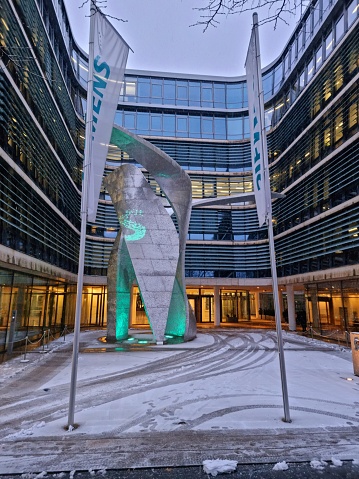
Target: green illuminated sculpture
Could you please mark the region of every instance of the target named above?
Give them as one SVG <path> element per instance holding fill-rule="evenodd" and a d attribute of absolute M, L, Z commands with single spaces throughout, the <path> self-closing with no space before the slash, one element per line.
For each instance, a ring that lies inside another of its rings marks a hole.
<path fill-rule="evenodd" d="M 166 335 L 181 337 L 185 340 L 193 339 L 196 335 L 196 321 L 186 295 L 184 276 L 184 257 L 186 240 L 191 210 L 191 183 L 188 176 L 173 159 L 147 141 L 118 127 L 113 129 L 111 143 L 125 151 L 146 169 L 155 179 L 166 196 L 177 218 L 178 233 L 172 220 L 162 203 L 161 198 L 156 196 L 140 170 L 132 164 L 122 165 L 106 177 L 104 183 L 112 199 L 121 227 L 110 256 L 108 271 L 108 318 L 107 341 L 115 341 L 127 338 L 130 314 L 130 296 L 132 283 L 137 282 L 156 343 L 163 343 Z"/>

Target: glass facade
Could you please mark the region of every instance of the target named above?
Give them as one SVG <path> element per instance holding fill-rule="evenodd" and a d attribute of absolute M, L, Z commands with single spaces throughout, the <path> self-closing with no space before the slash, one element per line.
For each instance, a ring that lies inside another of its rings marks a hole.
<path fill-rule="evenodd" d="M 2 5 L 0 29 L 1 64 L 0 73 L 0 246 L 1 288 L 0 348 L 5 349 L 13 339 L 39 335 L 47 328 L 60 330 L 73 324 L 75 291 L 80 232 L 80 208 L 88 61 L 85 53 L 77 46 L 69 25 L 63 0 L 5 0 Z M 313 0 L 307 8 L 280 56 L 262 71 L 265 106 L 265 116 L 272 190 L 284 194 L 284 198 L 273 202 L 275 243 L 279 281 L 283 288 L 282 305 L 286 309 L 290 284 L 295 284 L 296 310 L 306 309 L 308 321 L 318 329 L 350 329 L 357 315 L 358 284 L 350 277 L 359 273 L 358 197 L 359 145 L 359 48 L 358 1 Z M 114 123 L 142 136 L 176 160 L 192 179 L 192 201 L 251 193 L 253 189 L 251 167 L 247 90 L 245 77 L 232 78 L 189 76 L 128 70 L 126 74 Z M 185 263 L 189 297 L 199 323 L 214 324 L 272 321 L 273 301 L 270 289 L 270 268 L 267 230 L 259 227 L 253 200 L 238 200 L 237 204 L 193 207 L 189 228 Z M 118 220 L 107 192 L 102 188 L 96 222 L 87 225 L 83 325 L 106 326 L 106 278 L 109 255 L 119 228 Z M 105 174 L 124 163 L 139 164 L 125 152 L 110 145 Z M 147 326 L 140 293 L 134 285 L 131 319 L 133 326 Z M 156 181 L 142 168 L 146 179 L 171 213 L 171 209 Z"/>

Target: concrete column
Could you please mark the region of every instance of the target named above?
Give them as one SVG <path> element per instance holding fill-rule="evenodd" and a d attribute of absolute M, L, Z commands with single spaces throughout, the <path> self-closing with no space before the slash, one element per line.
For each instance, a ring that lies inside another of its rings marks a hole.
<path fill-rule="evenodd" d="M 279 288 L 278 291 L 279 302 L 280 310 L 280 314 L 281 322 L 283 322 L 283 310 L 284 312 L 283 303 L 283 293 L 282 289 Z"/>
<path fill-rule="evenodd" d="M 296 322 L 295 307 L 294 294 L 293 285 L 286 285 L 287 298 L 288 312 L 288 316 L 289 330 L 292 331 L 296 331 Z"/>
<path fill-rule="evenodd" d="M 215 327 L 219 327 L 220 325 L 220 300 L 221 302 L 220 293 L 220 287 L 218 286 L 214 286 L 214 325 Z"/>
<path fill-rule="evenodd" d="M 128 320 L 129 328 L 131 328 L 136 322 L 136 300 L 134 288 L 136 287 L 133 284 L 130 288 L 130 301 L 129 316 Z"/>
<path fill-rule="evenodd" d="M 320 326 L 319 310 L 318 305 L 318 300 L 317 291 L 311 290 L 310 289 L 310 293 L 312 308 L 312 317 L 313 327 L 315 328 L 319 328 Z"/>
<path fill-rule="evenodd" d="M 255 319 L 260 319 L 259 308 L 259 292 L 257 291 L 254 292 L 255 300 Z"/>

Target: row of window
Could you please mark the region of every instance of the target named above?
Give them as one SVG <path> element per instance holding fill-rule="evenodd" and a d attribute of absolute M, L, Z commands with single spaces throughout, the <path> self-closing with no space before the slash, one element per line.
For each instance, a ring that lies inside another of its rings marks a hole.
<path fill-rule="evenodd" d="M 126 110 L 117 111 L 115 123 L 141 135 L 169 137 L 236 140 L 249 138 L 249 120 L 247 114 L 233 116 L 229 114 L 225 116 L 196 114 L 190 112 L 186 114 L 164 111 L 149 112 L 138 110 Z M 274 126 L 295 101 L 314 74 L 315 69 L 314 63 L 318 69 L 321 64 L 323 55 L 322 50 L 328 41 L 324 39 L 324 41 L 306 66 L 298 75 L 291 84 L 288 92 L 272 105 L 265 110 L 264 122 L 267 130 Z M 332 97 L 345 84 L 345 76 L 352 76 L 355 72 L 358 60 L 356 54 L 357 47 L 350 45 L 350 50 L 343 47 L 342 62 L 336 64 L 335 68 L 330 70 L 328 76 L 321 89 L 317 91 L 311 101 L 313 105 L 312 113 L 317 114 L 325 103 L 329 101 Z M 342 38 L 338 32 L 338 41 Z"/>
<path fill-rule="evenodd" d="M 149 141 L 169 155 L 172 158 L 185 170 L 229 172 L 251 172 L 250 143 L 248 142 L 228 144 L 212 142 L 208 142 L 200 143 L 188 141 L 179 141 L 168 139 L 150 138 Z M 134 159 L 130 157 L 127 153 L 114 146 L 110 145 L 109 152 L 107 159 L 107 164 L 112 167 L 116 167 L 124 163 L 133 163 L 139 166 Z"/>
<path fill-rule="evenodd" d="M 78 138 L 77 131 L 78 124 L 76 114 L 63 82 L 53 84 L 49 82 L 53 92 L 51 94 L 42 71 L 36 66 L 21 29 L 13 12 L 5 1 L 3 12 L 8 28 L 4 29 L 2 41 L 6 48 L 6 52 L 10 52 L 14 45 L 21 44 L 17 54 L 17 62 L 12 61 L 10 53 L 5 60 L 8 72 L 11 76 L 53 147 L 70 174 L 82 164 L 73 142 Z M 31 18 L 32 25 L 27 26 L 35 33 L 32 39 L 34 47 L 38 53 L 38 60 L 41 64 L 41 57 L 50 58 L 54 74 L 56 73 L 56 78 L 61 79 L 60 71 L 53 59 L 45 32 L 37 11 L 30 8 L 35 6 L 30 2 L 21 1 L 21 5 L 24 10 L 21 14 Z M 18 95 L 10 87 L 7 79 L 4 85 L 5 91 L 9 90 L 14 97 Z M 9 115 L 11 114 L 11 105 L 8 105 Z"/>
<path fill-rule="evenodd" d="M 75 273 L 77 269 L 79 244 L 79 234 L 57 215 L 55 211 L 21 178 L 13 170 L 9 170 L 8 165 L 2 160 L 0 166 L 0 227 L 1 235 L 0 242 L 6 246 Z"/>
<path fill-rule="evenodd" d="M 233 83 L 227 83 L 211 81 L 202 81 L 126 75 L 120 102 L 128 103 L 143 103 L 155 105 L 172 105 L 205 108 L 236 109 L 248 107 L 247 89 L 245 81 Z M 312 37 L 319 27 L 327 13 L 331 2 L 323 2 L 318 0 L 309 8 L 307 16 L 303 18 L 302 26 L 294 36 L 293 42 L 289 46 L 280 63 L 273 69 L 263 75 L 263 87 L 265 101 L 279 90 L 284 81 L 291 72 L 296 62 L 302 57 L 304 49 L 308 46 Z M 305 70 L 299 74 L 299 87 L 303 89 L 305 82 L 309 81 L 320 67 L 324 59 L 328 57 L 347 29 L 351 27 L 358 15 L 358 0 L 352 0 L 347 7 L 343 9 L 338 19 L 334 22 L 333 27 L 327 34 L 307 64 Z"/>
<path fill-rule="evenodd" d="M 359 129 L 359 93 L 358 84 L 354 84 L 352 89 L 342 96 L 339 102 L 332 106 L 324 115 L 311 125 L 311 128 L 280 159 L 271 169 L 271 173 L 273 186 L 276 191 L 282 191 L 298 179 L 317 164 L 330 153 L 340 147 L 344 141 L 355 135 Z"/>
<path fill-rule="evenodd" d="M 349 37 L 345 39 L 339 52 L 335 54 L 333 59 L 313 81 L 314 85 L 310 84 L 310 93 L 303 93 L 307 97 L 305 101 L 310 102 L 311 108 L 311 117 L 316 116 L 324 107 L 340 90 L 345 85 L 350 81 L 356 73 L 359 65 L 358 59 L 359 51 L 358 43 L 359 39 L 358 31 L 356 29 Z M 305 86 L 312 81 L 313 75 L 313 64 L 318 53 L 313 57 L 305 67 L 291 83 L 289 87 L 274 104 L 273 113 L 271 120 L 273 127 L 278 122 L 301 93 Z"/>
<path fill-rule="evenodd" d="M 121 110 L 116 112 L 115 124 L 123 127 L 139 135 L 188 138 L 196 138 L 226 140 L 237 140 L 249 138 L 250 133 L 249 120 L 248 115 L 234 117 L 224 116 L 204 115 L 181 114 L 162 112 L 150 112 Z M 267 115 L 267 124 L 270 125 L 270 121 Z"/>
<path fill-rule="evenodd" d="M 321 256 L 314 257 L 309 259 L 302 259 L 282 266 L 282 265 L 277 266 L 278 277 L 282 277 L 319 271 L 337 267 L 341 267 L 345 265 L 357 265 L 359 262 L 359 249 L 358 247 L 345 251 L 339 250 L 333 253 L 325 253 Z"/>
<path fill-rule="evenodd" d="M 4 99 L 0 113 L 0 136 L 1 146 L 32 180 L 71 222 L 79 227 L 80 195 L 64 169 L 43 137 L 39 133 L 38 129 L 17 94 L 6 80 L 4 75 L 0 73 L 0 92 L 5 90 Z M 67 165 L 71 172 L 73 181 L 80 186 L 81 182 L 81 167 L 74 168 Z"/>

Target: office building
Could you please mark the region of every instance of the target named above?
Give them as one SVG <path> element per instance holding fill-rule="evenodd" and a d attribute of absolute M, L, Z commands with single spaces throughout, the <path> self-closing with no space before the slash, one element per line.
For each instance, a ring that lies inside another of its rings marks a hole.
<path fill-rule="evenodd" d="M 345 1 L 317 0 L 309 5 L 278 58 L 262 69 L 267 137 L 272 190 L 286 195 L 273 201 L 274 234 L 282 311 L 289 310 L 293 327 L 293 311 L 306 311 L 307 319 L 316 331 L 349 331 L 356 326 L 359 310 L 359 121 L 359 39 L 358 0 Z M 3 350 L 9 342 L 37 336 L 44 330 L 58 331 L 73 326 L 80 228 L 81 171 L 83 158 L 87 71 L 87 55 L 76 45 L 76 31 L 71 33 L 63 0 L 2 0 L 0 31 L 0 150 L 1 172 L 0 199 L 0 346 Z M 188 172 L 192 181 L 193 200 L 215 198 L 252 191 L 248 109 L 245 77 L 230 78 L 127 70 L 114 122 L 148 140 L 171 156 Z M 186 251 L 186 276 L 187 292 L 199 323 L 219 326 L 273 324 L 273 303 L 267 230 L 259 227 L 254 201 L 231 204 L 193 207 Z M 102 190 L 96 223 L 88 224 L 87 231 L 82 325 L 102 327 L 106 325 L 106 277 L 109 254 L 119 226 L 109 195 Z M 131 325 L 142 327 L 147 323 L 139 291 L 133 286 Z M 105 174 L 123 163 L 136 161 L 112 145 L 109 150 Z M 145 172 L 150 184 L 159 196 L 164 196 L 153 178 Z"/>

